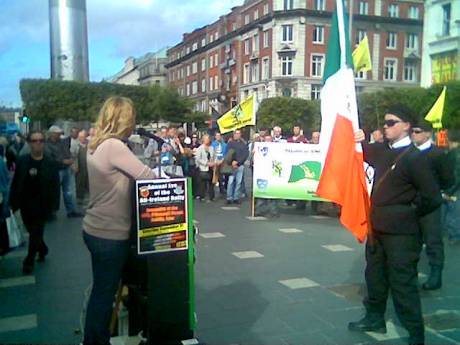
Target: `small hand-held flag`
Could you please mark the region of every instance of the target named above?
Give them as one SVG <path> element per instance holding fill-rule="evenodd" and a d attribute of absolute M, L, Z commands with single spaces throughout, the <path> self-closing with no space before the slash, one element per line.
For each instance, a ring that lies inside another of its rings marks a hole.
<path fill-rule="evenodd" d="M 349 38 L 345 29 L 347 20 L 344 10 L 343 0 L 336 0 L 337 10 L 333 17 L 326 59 L 324 82 L 324 86 L 321 93 L 321 126 L 320 149 L 327 152 L 317 191 L 317 195 L 334 202 L 342 206 L 340 219 L 342 224 L 362 243 L 367 236 L 368 232 L 369 197 L 364 172 L 363 154 L 361 145 L 355 143 L 354 134 L 359 128 L 354 76 Z"/>
<path fill-rule="evenodd" d="M 446 86 L 444 86 L 442 91 L 440 95 L 436 101 L 431 109 L 425 117 L 425 121 L 426 120 L 432 123 L 433 128 L 438 129 L 442 128 L 443 127 L 442 123 L 442 119 L 445 101 L 446 91 Z"/>
<path fill-rule="evenodd" d="M 368 39 L 366 35 L 360 42 L 352 54 L 354 67 L 354 72 L 359 72 L 361 71 L 366 72 L 372 70 L 372 64 L 371 60 Z"/>

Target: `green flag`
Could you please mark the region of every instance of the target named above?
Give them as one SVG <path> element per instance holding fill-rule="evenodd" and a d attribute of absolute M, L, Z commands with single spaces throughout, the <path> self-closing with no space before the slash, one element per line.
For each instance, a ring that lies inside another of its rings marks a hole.
<path fill-rule="evenodd" d="M 293 165 L 291 169 L 290 177 L 288 182 L 291 183 L 297 182 L 303 179 L 310 179 L 314 180 L 319 181 L 321 172 L 321 163 L 314 161 L 308 161 L 302 163 L 298 165 Z"/>

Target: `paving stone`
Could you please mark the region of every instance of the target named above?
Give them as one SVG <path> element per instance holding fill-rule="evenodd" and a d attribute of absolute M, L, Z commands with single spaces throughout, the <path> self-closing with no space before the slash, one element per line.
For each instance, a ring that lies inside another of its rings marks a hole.
<path fill-rule="evenodd" d="M 279 283 L 286 286 L 291 289 L 299 289 L 315 287 L 319 286 L 319 284 L 307 278 L 301 277 L 303 278 L 297 278 L 284 280 L 280 280 Z"/>
<path fill-rule="evenodd" d="M 211 233 L 201 233 L 198 235 L 206 239 L 222 238 L 226 237 L 225 235 L 220 232 L 215 232 Z"/>
<path fill-rule="evenodd" d="M 336 244 L 338 245 L 323 245 L 322 247 L 332 252 L 339 252 L 351 251 L 355 250 L 351 248 L 340 244 Z"/>
<path fill-rule="evenodd" d="M 280 228 L 279 230 L 280 232 L 289 234 L 296 233 L 301 233 L 304 231 L 296 228 Z"/>
<path fill-rule="evenodd" d="M 238 258 L 241 259 L 261 258 L 265 256 L 256 251 L 242 251 L 240 252 L 233 252 L 232 254 Z"/>

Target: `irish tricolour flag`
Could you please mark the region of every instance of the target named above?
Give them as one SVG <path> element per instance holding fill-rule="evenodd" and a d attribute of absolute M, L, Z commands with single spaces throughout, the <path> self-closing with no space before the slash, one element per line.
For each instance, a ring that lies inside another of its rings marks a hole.
<path fill-rule="evenodd" d="M 326 155 L 322 174 L 319 183 L 317 194 L 342 206 L 340 221 L 361 242 L 365 240 L 368 230 L 368 221 L 369 199 L 365 180 L 362 149 L 361 145 L 355 143 L 354 134 L 359 127 L 354 78 L 350 41 L 347 32 L 348 22 L 344 9 L 343 0 L 336 0 L 337 9 L 333 17 L 326 59 L 324 78 L 324 84 L 321 94 L 321 113 L 322 119 L 320 144 Z"/>

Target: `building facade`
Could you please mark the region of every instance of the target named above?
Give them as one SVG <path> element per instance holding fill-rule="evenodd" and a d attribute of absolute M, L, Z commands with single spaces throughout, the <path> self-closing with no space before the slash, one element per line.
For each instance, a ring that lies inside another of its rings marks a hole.
<path fill-rule="evenodd" d="M 158 85 L 163 86 L 167 85 L 167 71 L 165 66 L 168 62 L 167 53 L 168 48 L 166 48 L 154 53 L 148 53 L 139 58 L 129 57 L 125 62 L 125 64 L 122 70 L 113 76 L 107 79 L 109 82 L 128 85 Z"/>
<path fill-rule="evenodd" d="M 422 86 L 428 86 L 435 84 L 444 83 L 451 80 L 456 80 L 460 79 L 460 1 L 456 0 L 426 0 L 425 5 L 425 16 L 424 21 L 426 24 L 424 28 L 424 33 L 422 67 L 422 77 L 421 82 Z"/>
<path fill-rule="evenodd" d="M 197 110 L 210 111 L 211 107 L 221 113 L 252 93 L 259 104 L 266 97 L 283 96 L 316 99 L 320 94 L 332 13 L 335 8 L 335 0 L 246 0 L 243 5 L 233 8 L 230 13 L 219 18 L 216 22 L 184 35 L 182 41 L 168 51 L 168 80 L 181 94 L 196 100 Z M 422 0 L 353 0 L 352 40 L 356 45 L 366 34 L 369 41 L 373 70 L 356 76 L 358 91 L 373 90 L 389 87 L 408 86 L 420 86 L 424 5 Z"/>

